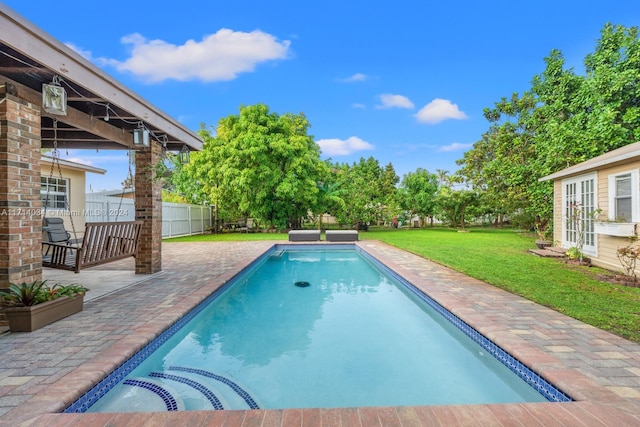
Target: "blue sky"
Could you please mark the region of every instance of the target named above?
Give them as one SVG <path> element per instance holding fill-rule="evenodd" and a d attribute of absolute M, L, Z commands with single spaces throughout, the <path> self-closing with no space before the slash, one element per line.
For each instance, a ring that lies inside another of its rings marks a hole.
<path fill-rule="evenodd" d="M 3 2 L 63 43 L 68 44 L 126 86 L 195 131 L 203 124 L 214 128 L 220 119 L 239 112 L 239 106 L 264 103 L 275 113 L 304 113 L 311 124 L 310 133 L 322 148 L 322 157 L 350 163 L 373 155 L 383 166 L 391 162 L 400 177 L 420 167 L 435 173 L 438 168 L 454 172 L 457 168 L 456 162 L 489 127 L 481 111 L 513 93 L 528 90 L 532 77 L 544 69 L 543 59 L 554 47 L 561 50 L 569 65 L 581 73 L 583 56 L 593 51 L 601 29 L 606 22 L 628 26 L 640 26 L 640 3 L 636 0 L 613 0 L 606 2 L 549 1 L 521 2 L 511 0 L 459 1 L 303 1 L 182 2 L 178 4 L 144 0 L 98 2 L 14 0 Z M 106 176 L 88 174 L 87 184 L 94 191 L 119 188 L 127 173 L 127 157 L 124 151 L 73 150 L 61 156 L 108 170 Z"/>

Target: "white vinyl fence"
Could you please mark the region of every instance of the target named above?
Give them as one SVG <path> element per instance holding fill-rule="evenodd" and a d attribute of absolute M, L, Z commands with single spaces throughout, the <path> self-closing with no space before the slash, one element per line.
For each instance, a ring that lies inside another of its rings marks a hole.
<path fill-rule="evenodd" d="M 162 221 L 162 238 L 182 236 L 184 235 L 203 234 L 211 229 L 213 223 L 210 206 L 184 204 L 163 202 Z M 133 199 L 107 196 L 95 196 L 90 193 L 86 195 L 85 210 L 85 222 L 121 221 L 135 221 L 135 208 Z"/>

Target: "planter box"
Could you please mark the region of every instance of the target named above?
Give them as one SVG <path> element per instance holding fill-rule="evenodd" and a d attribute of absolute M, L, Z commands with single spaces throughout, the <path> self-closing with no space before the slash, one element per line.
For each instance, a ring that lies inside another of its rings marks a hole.
<path fill-rule="evenodd" d="M 552 246 L 552 242 L 551 241 L 543 240 L 536 240 L 535 245 L 540 249 L 544 249 Z"/>
<path fill-rule="evenodd" d="M 594 222 L 594 228 L 595 232 L 599 234 L 603 234 L 613 236 L 627 237 L 635 235 L 635 223 L 627 223 L 605 222 Z"/>
<path fill-rule="evenodd" d="M 83 307 L 84 294 L 80 294 L 73 297 L 62 297 L 54 300 L 28 307 L 14 307 L 6 308 L 4 312 L 9 322 L 9 327 L 12 332 L 31 332 L 63 318 L 82 311 Z"/>

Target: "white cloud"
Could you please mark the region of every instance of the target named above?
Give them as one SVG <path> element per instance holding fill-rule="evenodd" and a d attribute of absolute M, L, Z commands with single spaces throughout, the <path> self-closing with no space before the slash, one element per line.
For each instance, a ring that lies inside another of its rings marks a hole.
<path fill-rule="evenodd" d="M 360 103 L 356 103 L 352 104 L 352 107 L 358 109 L 364 109 L 367 107 L 364 104 Z"/>
<path fill-rule="evenodd" d="M 345 83 L 350 83 L 366 81 L 368 78 L 368 76 L 364 74 L 360 73 L 356 73 L 349 77 L 345 78 L 338 79 L 338 81 Z"/>
<path fill-rule="evenodd" d="M 65 45 L 86 59 L 90 61 L 92 60 L 92 56 L 91 51 L 81 49 L 81 48 L 72 43 L 65 43 Z"/>
<path fill-rule="evenodd" d="M 455 119 L 459 120 L 467 118 L 467 115 L 458 108 L 457 104 L 453 104 L 450 100 L 436 98 L 426 105 L 415 114 L 415 116 L 420 123 L 436 124 L 448 119 Z"/>
<path fill-rule="evenodd" d="M 113 162 L 121 165 L 124 159 L 124 164 L 127 165 L 128 159 L 128 154 L 126 151 L 116 150 L 105 150 L 98 152 L 94 150 L 76 149 L 71 149 L 67 150 L 63 148 L 60 153 L 60 157 L 66 160 L 91 166 L 102 165 L 97 167 L 104 167 L 105 163 Z"/>
<path fill-rule="evenodd" d="M 335 139 L 323 139 L 316 141 L 322 150 L 322 154 L 330 156 L 335 155 L 348 155 L 357 152 L 367 150 L 373 150 L 375 146 L 355 136 L 352 136 L 345 140 Z"/>
<path fill-rule="evenodd" d="M 66 160 L 72 162 L 89 166 L 93 166 L 94 165 L 92 161 L 84 157 L 69 157 L 64 160 Z"/>
<path fill-rule="evenodd" d="M 383 94 L 379 96 L 382 104 L 376 106 L 376 108 L 383 109 L 393 108 L 397 108 L 414 109 L 414 104 L 406 97 L 401 95 L 387 94 Z"/>
<path fill-rule="evenodd" d="M 438 148 L 437 152 L 448 152 L 459 151 L 463 151 L 472 147 L 473 145 L 474 144 L 453 143 L 448 145 L 444 146 Z"/>
<path fill-rule="evenodd" d="M 169 79 L 174 79 L 179 81 L 198 80 L 207 82 L 233 80 L 240 73 L 253 71 L 257 64 L 268 61 L 287 59 L 289 53 L 290 41 L 279 41 L 272 35 L 256 30 L 248 33 L 226 29 L 221 29 L 214 34 L 206 36 L 201 41 L 187 40 L 183 45 L 176 45 L 160 40 L 148 40 L 138 33 L 121 38 L 122 43 L 132 46 L 131 57 L 123 62 L 111 59 L 102 59 L 103 63 L 115 66 L 120 72 L 130 72 L 145 79 L 149 82 L 158 82 Z"/>

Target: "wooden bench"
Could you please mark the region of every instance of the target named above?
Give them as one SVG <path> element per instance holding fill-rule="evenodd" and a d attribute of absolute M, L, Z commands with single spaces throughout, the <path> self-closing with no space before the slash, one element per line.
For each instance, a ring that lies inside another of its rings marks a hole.
<path fill-rule="evenodd" d="M 325 233 L 326 241 L 358 241 L 358 230 L 327 230 Z"/>
<path fill-rule="evenodd" d="M 318 241 L 321 239 L 320 234 L 321 234 L 320 230 L 290 230 L 288 234 L 289 241 Z"/>
<path fill-rule="evenodd" d="M 142 221 L 129 221 L 127 222 L 96 222 L 86 223 L 84 236 L 81 246 L 49 242 L 43 242 L 43 257 L 42 266 L 68 270 L 78 273 L 80 269 L 102 264 L 136 255 Z"/>

